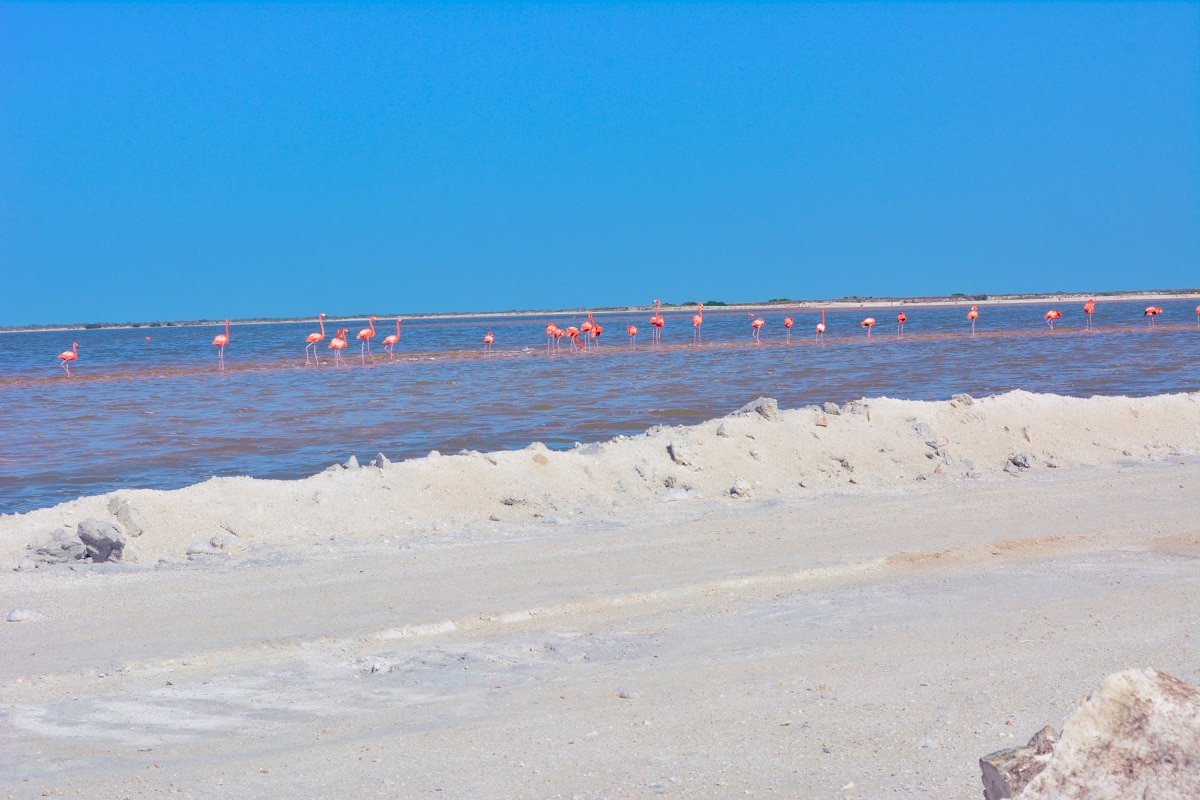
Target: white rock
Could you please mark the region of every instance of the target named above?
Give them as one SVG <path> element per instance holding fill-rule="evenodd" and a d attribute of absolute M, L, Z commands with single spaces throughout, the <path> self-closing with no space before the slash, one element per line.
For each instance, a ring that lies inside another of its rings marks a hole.
<path fill-rule="evenodd" d="M 1110 675 L 1067 720 L 1047 765 L 1016 797 L 1021 800 L 1121 800 L 1128 798 L 1153 798 L 1157 800 L 1194 800 L 1200 796 L 1200 689 L 1152 669 L 1135 669 Z"/>

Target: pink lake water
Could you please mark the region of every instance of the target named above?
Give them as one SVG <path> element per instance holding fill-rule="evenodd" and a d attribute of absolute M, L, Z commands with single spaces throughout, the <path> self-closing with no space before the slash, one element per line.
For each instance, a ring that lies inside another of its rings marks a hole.
<path fill-rule="evenodd" d="M 783 408 L 869 397 L 937 400 L 962 392 L 980 396 L 1016 389 L 1072 395 L 1151 395 L 1200 389 L 1200 331 L 1193 299 L 1166 302 L 1152 329 L 1142 315 L 1146 302 L 1100 302 L 1088 332 L 1080 304 L 1055 306 L 1065 314 L 1052 333 L 1041 318 L 1049 305 L 984 306 L 972 337 L 964 306 L 909 309 L 905 336 L 896 336 L 895 308 L 828 311 L 826 340 L 813 339 L 819 311 L 763 309 L 762 344 L 754 343 L 747 313 L 705 309 L 702 345 L 692 345 L 691 312 L 666 312 L 662 347 L 651 347 L 647 312 L 597 314 L 605 329 L 599 348 L 580 354 L 567 340 L 559 350 L 547 352 L 544 324 L 580 325 L 582 314 L 405 321 L 394 361 L 381 351 L 381 339 L 395 330 L 393 320 L 378 321 L 374 360 L 363 366 L 353 337 L 343 367 L 331 366 L 331 350 L 321 344 L 321 366 L 305 366 L 303 339 L 317 323 L 233 325 L 221 373 L 211 341 L 221 329 L 201 326 L 0 333 L 0 513 L 19 512 L 118 488 L 176 488 L 216 476 L 303 477 L 354 454 L 364 461 L 380 451 L 394 461 L 440 451 L 513 449 L 538 440 L 557 450 L 668 424 L 688 424 L 726 414 L 758 396 L 775 397 Z M 69 380 L 55 357 L 75 341 L 81 346 Z M 869 314 L 879 320 L 868 340 L 859 322 Z M 789 314 L 797 320 L 788 343 L 781 320 Z M 625 327 L 638 325 L 637 346 L 629 347 Z M 481 350 L 488 330 L 496 335 L 492 353 Z M 366 320 L 348 323 L 352 338 Z"/>

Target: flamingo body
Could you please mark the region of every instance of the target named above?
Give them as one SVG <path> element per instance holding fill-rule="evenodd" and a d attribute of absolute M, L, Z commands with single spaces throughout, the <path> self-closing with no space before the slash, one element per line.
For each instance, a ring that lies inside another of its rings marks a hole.
<path fill-rule="evenodd" d="M 325 336 L 323 325 L 323 320 L 326 315 L 321 312 L 318 319 L 320 327 L 320 332 L 314 332 L 309 334 L 306 338 L 306 345 L 305 349 L 306 355 L 306 366 L 310 363 L 309 359 L 310 349 L 314 360 L 319 364 L 319 359 L 316 358 L 316 348 L 319 343 L 324 340 Z"/>
<path fill-rule="evenodd" d="M 66 372 L 67 376 L 71 378 L 71 373 L 69 369 L 69 363 L 77 360 L 78 343 L 74 342 L 71 350 L 64 351 L 58 355 L 61 365 Z"/>
<path fill-rule="evenodd" d="M 762 328 L 765 324 L 764 318 L 758 317 L 752 320 L 751 324 L 753 337 L 755 341 L 761 343 L 760 337 L 759 335 Z M 754 314 L 748 314 L 749 317 L 754 317 Z"/>
<path fill-rule="evenodd" d="M 368 328 L 361 329 L 355 337 L 363 343 L 360 346 L 360 357 L 363 364 L 365 364 L 365 355 L 371 355 L 370 348 L 370 341 L 376 334 L 374 325 L 375 317 L 370 315 Z"/>
<path fill-rule="evenodd" d="M 225 333 L 219 334 L 213 339 L 212 344 L 218 347 L 218 359 L 219 369 L 223 370 L 224 366 L 223 353 L 225 345 L 229 342 L 229 321 L 227 317 L 225 324 Z"/>
<path fill-rule="evenodd" d="M 389 355 L 394 362 L 395 359 L 394 348 L 399 341 L 401 333 L 400 330 L 401 318 L 396 318 L 396 333 L 388 336 L 383 339 L 383 345 L 384 349 Z"/>
<path fill-rule="evenodd" d="M 343 363 L 340 354 L 347 346 L 348 342 L 346 338 L 348 334 L 348 329 L 339 329 L 336 333 L 335 337 L 329 342 L 328 347 L 335 350 L 335 364 L 339 364 Z"/>

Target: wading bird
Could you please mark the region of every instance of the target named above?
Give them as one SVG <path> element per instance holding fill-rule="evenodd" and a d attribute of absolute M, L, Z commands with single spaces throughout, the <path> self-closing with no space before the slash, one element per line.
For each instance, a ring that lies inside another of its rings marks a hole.
<path fill-rule="evenodd" d="M 826 330 L 825 315 L 825 310 L 821 309 L 821 322 L 816 325 L 815 330 L 816 338 L 822 341 Z"/>
<path fill-rule="evenodd" d="M 336 331 L 335 337 L 331 340 L 327 346 L 335 351 L 335 365 L 339 365 L 343 363 L 340 355 L 341 351 L 347 347 L 348 343 L 347 339 L 345 338 L 348 334 L 348 329 L 340 329 Z"/>
<path fill-rule="evenodd" d="M 74 342 L 71 350 L 64 351 L 58 355 L 61 365 L 66 372 L 67 376 L 70 377 L 71 373 L 69 369 L 69 362 L 76 361 L 77 357 L 78 343 Z"/>
<path fill-rule="evenodd" d="M 225 330 L 224 334 L 218 334 L 211 343 L 218 347 L 218 357 L 219 369 L 224 370 L 223 350 L 229 339 L 229 321 L 227 317 L 225 324 Z"/>
<path fill-rule="evenodd" d="M 867 317 L 861 323 L 861 327 L 867 330 L 867 337 L 870 338 L 872 329 L 876 321 L 873 317 Z"/>
<path fill-rule="evenodd" d="M 593 327 L 594 327 L 593 316 L 589 311 L 587 320 L 579 326 L 579 330 L 580 334 L 585 334 L 590 335 Z M 586 338 L 585 343 L 586 345 Z"/>
<path fill-rule="evenodd" d="M 897 330 L 897 337 L 903 336 L 905 324 L 907 320 L 906 314 L 904 312 L 900 312 L 897 317 L 897 321 L 898 325 Z"/>
<path fill-rule="evenodd" d="M 1094 299 L 1089 299 L 1084 305 L 1084 310 L 1086 321 L 1086 329 L 1090 330 L 1092 327 L 1092 317 L 1095 307 L 1095 303 Z"/>
<path fill-rule="evenodd" d="M 634 325 L 627 326 L 627 333 L 629 336 L 629 343 L 630 347 L 633 347 L 635 343 L 635 339 L 639 329 Z M 1198 309 L 1198 318 L 1200 318 L 1200 309 Z"/>
<path fill-rule="evenodd" d="M 661 344 L 661 335 L 662 329 L 665 325 L 665 321 L 660 312 L 660 300 L 654 299 L 655 309 L 655 313 L 649 320 L 652 327 L 652 344 Z"/>
<path fill-rule="evenodd" d="M 693 333 L 693 344 L 698 345 L 701 340 L 701 327 L 703 323 L 702 303 L 697 303 L 697 313 L 693 315 L 692 322 L 694 330 Z"/>
<path fill-rule="evenodd" d="M 759 336 L 760 331 L 765 323 L 764 318 L 758 317 L 752 320 L 751 324 L 753 331 L 753 337 L 755 341 L 761 343 Z M 749 312 L 748 317 L 754 317 L 754 314 L 750 313 Z"/>
<path fill-rule="evenodd" d="M 316 348 L 319 343 L 324 340 L 325 336 L 323 321 L 326 315 L 321 312 L 318 319 L 320 327 L 320 333 L 314 332 L 309 334 L 306 338 L 306 345 L 305 349 L 306 355 L 306 365 L 310 364 L 309 355 L 311 350 L 313 360 L 319 364 Z"/>
<path fill-rule="evenodd" d="M 979 315 L 976 306 L 972 306 L 967 314 L 967 319 L 971 321 L 971 332 L 973 336 L 975 333 L 975 322 Z"/>
<path fill-rule="evenodd" d="M 1054 321 L 1062 317 L 1062 312 L 1052 309 L 1047 311 L 1044 317 L 1051 331 L 1054 330 Z"/>
<path fill-rule="evenodd" d="M 1162 307 L 1150 306 L 1145 309 L 1144 314 L 1148 319 L 1148 327 L 1154 327 L 1155 317 L 1163 312 Z"/>
<path fill-rule="evenodd" d="M 493 333 L 490 331 L 488 331 L 484 338 L 484 348 L 485 352 L 491 352 L 492 346 L 494 339 Z"/>
<path fill-rule="evenodd" d="M 401 334 L 400 328 L 401 318 L 396 318 L 396 333 L 388 336 L 383 339 L 383 348 L 390 356 L 393 361 L 395 360 L 394 351 L 394 347 L 398 344 Z"/>
<path fill-rule="evenodd" d="M 360 346 L 360 355 L 361 361 L 365 366 L 365 355 L 371 355 L 370 348 L 370 341 L 376 334 L 374 323 L 376 318 L 373 316 L 369 316 L 369 327 L 363 329 L 357 334 L 356 338 L 362 342 Z"/>
<path fill-rule="evenodd" d="M 557 334 L 559 330 L 555 323 L 552 322 L 547 324 L 545 330 L 547 338 L 547 349 L 550 350 L 553 345 L 557 344 L 556 334 Z"/>
<path fill-rule="evenodd" d="M 794 319 L 791 317 L 785 317 L 783 322 L 785 329 L 786 342 L 790 343 L 790 331 L 794 324 Z"/>

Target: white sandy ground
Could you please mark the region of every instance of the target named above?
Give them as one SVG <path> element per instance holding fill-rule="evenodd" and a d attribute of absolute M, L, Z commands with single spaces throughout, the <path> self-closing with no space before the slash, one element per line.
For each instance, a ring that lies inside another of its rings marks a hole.
<path fill-rule="evenodd" d="M 738 416 L 555 453 L 536 445 L 517 452 L 436 457 L 285 482 L 222 478 L 174 492 L 125 491 L 147 531 L 131 541 L 134 563 L 10 571 L 38 536 L 89 517 L 109 519 L 106 496 L 0 519 L 0 615 L 18 607 L 40 611 L 41 619 L 0 624 L 0 797 L 501 797 L 981 797 L 978 757 L 1023 742 L 1044 723 L 1057 726 L 1106 674 L 1145 665 L 1200 684 L 1200 394 L 1086 400 L 1017 393 L 937 404 L 871 399 L 832 415 L 810 409 Z M 224 540 L 226 554 L 185 556 L 190 544 Z M 1028 454 L 1030 469 L 1004 473 L 1008 457 Z"/>

